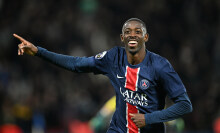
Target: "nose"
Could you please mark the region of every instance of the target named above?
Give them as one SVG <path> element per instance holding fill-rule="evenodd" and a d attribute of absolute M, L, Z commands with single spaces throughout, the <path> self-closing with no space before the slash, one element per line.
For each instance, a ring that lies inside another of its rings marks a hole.
<path fill-rule="evenodd" d="M 129 40 L 136 39 L 138 38 L 135 32 L 131 32 L 129 36 L 128 35 Z"/>
<path fill-rule="evenodd" d="M 131 36 L 136 36 L 136 35 L 135 31 L 131 31 L 130 37 Z"/>

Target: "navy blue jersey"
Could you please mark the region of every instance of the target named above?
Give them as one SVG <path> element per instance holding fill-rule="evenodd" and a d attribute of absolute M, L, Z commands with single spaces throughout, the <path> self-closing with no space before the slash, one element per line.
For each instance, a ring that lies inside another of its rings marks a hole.
<path fill-rule="evenodd" d="M 163 122 L 175 119 L 179 117 L 184 114 L 188 113 L 192 111 L 192 106 L 190 101 L 186 93 L 186 90 L 181 80 L 178 75 L 174 70 L 170 63 L 164 58 L 150 51 L 146 50 L 146 55 L 144 59 L 140 64 L 134 65 L 129 64 L 127 60 L 127 56 L 124 48 L 120 47 L 115 47 L 108 51 L 99 54 L 93 57 L 76 57 L 63 55 L 48 51 L 38 46 L 38 52 L 36 55 L 59 66 L 72 71 L 77 72 L 93 72 L 96 74 L 103 74 L 109 77 L 112 84 L 115 89 L 116 95 L 116 110 L 113 116 L 111 121 L 110 126 L 107 132 L 109 133 L 113 133 L 117 132 L 122 133 L 164 133 L 165 131 Z M 128 113 L 140 113 L 145 114 L 145 118 L 146 126 L 142 128 L 137 128 Z M 175 104 L 168 108 L 164 110 L 165 102 L 165 97 L 168 96 L 173 100 Z"/>
<path fill-rule="evenodd" d="M 115 89 L 116 95 L 116 110 L 112 119 L 110 126 L 110 131 L 116 131 L 126 133 L 126 132 L 131 133 L 145 132 L 148 133 L 149 131 L 154 132 L 164 132 L 163 124 L 161 123 L 149 125 L 144 128 L 138 129 L 130 118 L 129 113 L 141 113 L 145 114 L 164 109 L 165 103 L 165 98 L 167 95 L 171 98 L 174 98 L 186 92 L 186 90 L 183 84 L 178 75 L 174 70 L 170 63 L 164 58 L 156 54 L 146 50 L 146 55 L 144 59 L 141 63 L 136 65 L 132 65 L 128 63 L 126 53 L 124 48 L 119 47 L 115 47 L 107 52 L 106 51 L 95 56 L 95 65 L 94 74 L 103 74 L 109 77 L 112 84 Z"/>

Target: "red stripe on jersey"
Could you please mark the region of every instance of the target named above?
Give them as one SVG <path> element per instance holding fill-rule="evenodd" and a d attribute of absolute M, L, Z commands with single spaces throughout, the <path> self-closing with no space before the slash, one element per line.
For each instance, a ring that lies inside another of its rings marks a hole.
<path fill-rule="evenodd" d="M 127 66 L 126 69 L 126 77 L 125 88 L 130 89 L 128 90 L 136 91 L 138 78 L 139 68 L 131 68 Z"/>
<path fill-rule="evenodd" d="M 138 128 L 133 121 L 132 119 L 131 121 L 131 116 L 128 114 L 133 113 L 138 113 L 138 111 L 137 107 L 132 105 L 128 103 L 126 103 L 127 107 L 127 126 L 128 130 L 127 128 L 127 133 L 139 133 L 139 129 Z"/>
<path fill-rule="evenodd" d="M 140 68 L 131 68 L 127 66 L 126 69 L 126 77 L 125 88 L 126 88 L 133 91 L 137 91 L 137 85 L 139 72 Z M 138 111 L 137 107 L 128 103 L 126 103 L 126 110 L 127 126 L 128 130 L 127 128 L 127 133 L 139 133 L 139 129 L 131 119 L 130 113 L 138 113 Z"/>

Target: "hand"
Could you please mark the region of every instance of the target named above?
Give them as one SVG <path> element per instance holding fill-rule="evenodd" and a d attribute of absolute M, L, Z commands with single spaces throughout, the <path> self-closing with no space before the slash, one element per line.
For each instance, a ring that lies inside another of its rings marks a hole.
<path fill-rule="evenodd" d="M 32 55 L 33 56 L 37 53 L 38 49 L 37 47 L 28 41 L 24 39 L 16 34 L 13 34 L 13 36 L 21 41 L 21 42 L 18 46 L 18 55 L 23 55 L 25 53 L 29 55 Z"/>
<path fill-rule="evenodd" d="M 132 113 L 128 114 L 131 116 L 131 120 L 133 120 L 133 121 L 138 128 L 144 127 L 146 124 L 145 119 L 145 115 L 143 114 L 138 113 L 134 114 L 130 114 Z"/>

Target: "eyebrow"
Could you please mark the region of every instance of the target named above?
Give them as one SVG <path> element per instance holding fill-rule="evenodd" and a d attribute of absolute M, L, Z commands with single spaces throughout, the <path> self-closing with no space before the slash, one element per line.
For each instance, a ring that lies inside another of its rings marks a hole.
<path fill-rule="evenodd" d="M 139 30 L 137 29 L 142 30 L 142 28 L 141 28 L 135 28 L 135 30 Z M 131 28 L 125 28 L 124 30 L 129 29 L 127 30 L 131 30 Z"/>

